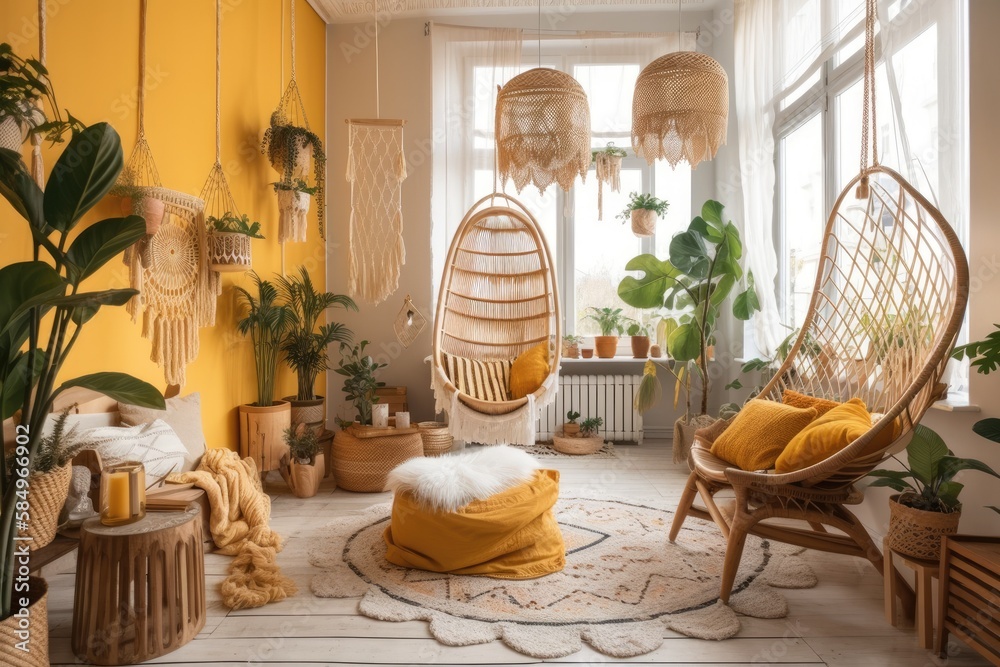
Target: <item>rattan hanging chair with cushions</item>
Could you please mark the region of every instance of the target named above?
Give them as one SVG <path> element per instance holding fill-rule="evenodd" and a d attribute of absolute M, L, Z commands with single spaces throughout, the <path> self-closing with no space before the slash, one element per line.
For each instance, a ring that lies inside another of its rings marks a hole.
<path fill-rule="evenodd" d="M 905 448 L 914 426 L 946 388 L 940 381 L 964 316 L 968 295 L 968 264 L 958 237 L 937 209 L 895 171 L 878 165 L 869 170 L 871 199 L 859 201 L 852 196 L 862 176 L 856 177 L 839 197 L 828 220 L 818 264 L 818 275 L 804 324 L 786 360 L 760 394 L 760 399 L 781 402 L 788 391 L 841 402 L 860 397 L 873 415 L 871 429 L 825 460 L 793 472 L 743 471 L 712 455 L 711 446 L 727 425 L 723 422 L 697 432 L 689 458 L 691 472 L 668 537 L 674 541 L 688 515 L 715 521 L 728 539 L 720 598 L 728 602 L 747 534 L 820 550 L 866 558 L 882 573 L 882 556 L 863 525 L 847 507 L 861 503 L 864 495 L 853 485 L 892 454 Z M 723 489 L 735 492 L 735 508 L 722 510 L 713 497 Z M 771 519 L 795 519 L 805 523 L 800 527 L 772 524 Z M 692 504 L 699 494 L 706 506 Z"/>
<path fill-rule="evenodd" d="M 538 409 L 550 402 L 556 393 L 560 359 L 561 329 L 557 283 L 551 253 L 536 220 L 518 200 L 497 192 L 480 200 L 469 210 L 455 234 L 447 256 L 436 311 L 432 363 L 432 380 L 437 410 L 449 414 L 449 424 L 453 437 L 486 444 L 510 443 L 534 444 Z M 504 373 L 513 359 L 542 344 L 548 349 L 549 372 L 537 391 L 513 400 L 507 395 Z M 493 381 L 482 378 L 495 370 Z M 473 384 L 486 385 L 477 391 Z"/>

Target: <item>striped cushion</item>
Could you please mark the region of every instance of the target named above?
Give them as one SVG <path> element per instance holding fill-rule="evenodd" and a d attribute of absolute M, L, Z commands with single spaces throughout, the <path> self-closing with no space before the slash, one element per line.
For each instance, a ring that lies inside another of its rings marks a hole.
<path fill-rule="evenodd" d="M 509 400 L 509 384 L 512 361 L 508 360 L 480 361 L 443 353 L 444 368 L 448 377 L 457 388 L 461 392 L 479 400 L 494 402 L 503 402 Z"/>

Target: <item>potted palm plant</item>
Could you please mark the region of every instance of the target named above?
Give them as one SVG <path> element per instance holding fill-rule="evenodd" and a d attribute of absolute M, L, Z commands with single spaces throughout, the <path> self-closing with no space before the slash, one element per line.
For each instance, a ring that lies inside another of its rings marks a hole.
<path fill-rule="evenodd" d="M 626 327 L 631 320 L 623 314 L 623 308 L 606 308 L 589 307 L 590 314 L 585 317 L 596 322 L 601 331 L 601 336 L 594 336 L 596 353 L 598 358 L 613 358 L 616 354 L 619 337 L 624 334 Z"/>
<path fill-rule="evenodd" d="M 282 476 L 296 497 L 307 498 L 315 496 L 325 473 L 325 457 L 321 451 L 322 447 L 314 430 L 301 423 L 285 429 L 284 436 L 288 452 L 283 456 L 280 471 Z"/>
<path fill-rule="evenodd" d="M 683 312 L 667 340 L 667 351 L 674 364 L 658 364 L 676 377 L 675 397 L 683 390 L 686 403 L 685 415 L 674 423 L 674 456 L 677 461 L 684 460 L 695 430 L 715 422 L 708 413 L 710 345 L 714 343 L 716 326 L 727 298 L 739 287 L 746 287 L 734 297 L 731 309 L 736 319 L 747 320 L 760 308 L 751 273 L 745 275 L 741 265 L 742 247 L 739 231 L 732 222 L 724 219 L 724 206 L 710 199 L 704 204 L 700 215 L 694 218 L 686 231 L 676 234 L 670 242 L 668 259 L 662 260 L 650 254 L 639 255 L 627 262 L 626 270 L 643 272 L 641 277 L 628 276 L 619 283 L 618 294 L 626 304 L 643 309 L 664 309 Z M 655 362 L 646 363 L 643 377 L 636 399 L 636 408 L 643 413 L 655 404 L 659 389 Z M 691 411 L 692 379 L 696 376 L 702 389 L 698 412 Z"/>
<path fill-rule="evenodd" d="M 325 192 L 324 188 L 326 157 L 322 141 L 318 136 L 307 128 L 293 125 L 281 111 L 275 111 L 271 117 L 269 126 L 264 135 L 262 143 L 262 151 L 267 155 L 272 166 L 281 176 L 281 181 L 285 183 L 294 183 L 308 176 L 310 160 L 313 164 L 315 191 L 321 238 L 324 234 L 325 208 Z"/>
<path fill-rule="evenodd" d="M 293 425 L 304 423 L 320 437 L 325 428 L 325 402 L 323 396 L 317 396 L 314 391 L 317 375 L 329 368 L 327 347 L 333 343 L 350 343 L 353 334 L 344 324 L 333 322 L 318 324 L 326 309 L 337 307 L 357 311 L 357 306 L 350 297 L 329 292 L 318 292 L 315 287 L 305 267 L 299 267 L 298 274 L 287 278 L 280 276 L 277 280 L 278 289 L 290 316 L 290 323 L 281 343 L 281 350 L 289 367 L 297 374 L 297 394 L 283 399 L 291 404 L 291 421 Z"/>
<path fill-rule="evenodd" d="M 657 219 L 663 217 L 666 213 L 669 205 L 667 201 L 658 198 L 650 194 L 639 194 L 631 191 L 629 201 L 626 207 L 617 217 L 624 223 L 631 221 L 632 231 L 636 237 L 649 237 L 654 235 Z"/>
<path fill-rule="evenodd" d="M 916 558 L 936 560 L 940 555 L 942 536 L 957 533 L 962 507 L 958 499 L 964 485 L 953 480 L 958 471 L 977 470 L 998 478 L 1000 477 L 992 468 L 979 460 L 956 457 L 936 432 L 923 425 L 917 425 L 907 449 L 907 463 L 900 462 L 904 470 L 879 469 L 868 474 L 875 479 L 870 486 L 886 486 L 900 493 L 890 498 L 890 523 L 886 537 L 889 547 L 898 552 Z"/>
<path fill-rule="evenodd" d="M 260 222 L 251 222 L 247 214 L 238 215 L 229 210 L 218 216 L 208 216 L 207 223 L 209 230 L 208 256 L 211 269 L 218 272 L 239 272 L 251 270 L 252 265 L 252 239 L 265 239 L 260 233 Z"/>
<path fill-rule="evenodd" d="M 253 458 L 262 474 L 278 468 L 280 457 L 284 453 L 283 433 L 291 424 L 291 406 L 287 401 L 275 399 L 275 382 L 282 341 L 292 323 L 292 315 L 288 306 L 280 303 L 278 290 L 271 282 L 261 279 L 255 271 L 250 273 L 256 294 L 236 285 L 237 297 L 245 312 L 237 322 L 237 330 L 244 336 L 249 336 L 252 343 L 255 364 L 257 399 L 254 403 L 239 405 L 240 456 Z"/>
<path fill-rule="evenodd" d="M 65 132 L 72 130 L 76 133 L 84 128 L 69 112 L 64 120 L 46 69 L 38 60 L 20 58 L 8 43 L 0 43 L 0 147 L 17 152 L 30 134 L 40 134 L 53 143 L 62 142 Z M 48 119 L 38 103 L 45 99 L 53 119 Z"/>
<path fill-rule="evenodd" d="M 80 290 L 82 283 L 145 234 L 144 221 L 137 216 L 101 220 L 76 233 L 77 224 L 110 190 L 123 166 L 120 138 L 107 123 L 97 123 L 74 135 L 54 166 L 43 193 L 16 152 L 0 149 L 0 193 L 32 229 L 32 258 L 0 267 L 0 421 L 18 415 L 14 440 L 6 444 L 14 455 L 0 470 L 0 637 L 14 637 L 24 618 L 30 618 L 33 639 L 27 653 L 6 642 L 0 643 L 0 664 L 48 665 L 47 643 L 46 588 L 44 580 L 21 573 L 28 566 L 24 543 L 17 541 L 17 517 L 29 492 L 26 482 L 42 452 L 43 426 L 59 393 L 74 387 L 89 388 L 121 402 L 165 410 L 163 396 L 152 385 L 120 372 L 97 372 L 68 380 L 61 373 L 85 325 L 100 314 L 101 308 L 122 306 L 138 293 L 133 289 Z"/>

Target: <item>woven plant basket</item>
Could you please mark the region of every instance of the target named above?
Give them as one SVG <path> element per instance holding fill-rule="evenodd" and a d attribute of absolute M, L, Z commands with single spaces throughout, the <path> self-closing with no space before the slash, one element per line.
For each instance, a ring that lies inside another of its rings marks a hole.
<path fill-rule="evenodd" d="M 946 513 L 925 511 L 909 507 L 899 502 L 900 494 L 889 497 L 890 515 L 889 529 L 886 537 L 889 548 L 898 553 L 916 558 L 935 561 L 940 558 L 941 546 L 943 536 L 957 534 L 961 513 L 960 507 L 956 512 Z"/>
<path fill-rule="evenodd" d="M 656 226 L 658 217 L 655 210 L 645 209 L 635 209 L 631 211 L 631 226 L 633 234 L 638 237 L 650 237 L 655 235 Z"/>
<path fill-rule="evenodd" d="M 49 667 L 49 658 L 48 639 L 49 631 L 47 613 L 47 582 L 42 578 L 31 576 L 29 580 L 29 593 L 30 643 L 28 652 L 17 649 L 16 644 L 24 639 L 16 633 L 24 631 L 19 627 L 20 619 L 11 617 L 0 621 L 0 665 L 7 667 Z"/>
<path fill-rule="evenodd" d="M 28 544 L 29 549 L 33 551 L 48 545 L 55 538 L 60 513 L 66 501 L 72 476 L 72 465 L 67 465 L 48 473 L 31 475 L 29 479 L 28 511 L 30 517 L 27 530 L 19 531 L 20 536 L 33 538 Z"/>
<path fill-rule="evenodd" d="M 450 451 L 455 443 L 446 424 L 440 422 L 428 421 L 418 423 L 417 426 L 420 430 L 420 435 L 422 439 L 424 456 L 439 456 Z"/>
<path fill-rule="evenodd" d="M 250 270 L 252 265 L 252 255 L 251 238 L 245 234 L 230 232 L 213 232 L 208 235 L 209 255 L 209 263 L 212 270 L 218 272 L 241 272 Z"/>
<path fill-rule="evenodd" d="M 333 470 L 337 485 L 348 491 L 361 492 L 380 492 L 384 490 L 388 473 L 398 465 L 412 458 L 423 456 L 423 442 L 420 433 L 415 433 L 367 438 L 357 438 L 350 432 L 354 427 L 335 433 L 333 445 Z"/>
<path fill-rule="evenodd" d="M 601 436 L 589 437 L 565 437 L 556 433 L 553 437 L 553 449 L 561 453 L 571 455 L 588 455 L 593 454 L 600 450 L 604 444 L 604 440 Z"/>

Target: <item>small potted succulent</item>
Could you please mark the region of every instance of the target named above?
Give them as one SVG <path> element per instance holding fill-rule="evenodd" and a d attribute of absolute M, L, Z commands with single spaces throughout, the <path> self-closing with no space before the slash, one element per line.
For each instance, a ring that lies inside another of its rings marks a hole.
<path fill-rule="evenodd" d="M 595 336 L 595 347 L 598 358 L 613 358 L 616 354 L 619 336 L 623 335 L 631 319 L 624 315 L 622 308 L 603 308 L 589 307 L 590 314 L 586 315 L 586 319 L 594 320 L 598 325 L 601 331 L 601 336 Z"/>
<path fill-rule="evenodd" d="M 580 426 L 577 422 L 581 415 L 581 413 L 571 410 L 566 413 L 567 420 L 563 426 L 563 434 L 568 437 L 576 437 L 580 432 Z"/>
<path fill-rule="evenodd" d="M 281 474 L 296 497 L 307 498 L 315 496 L 325 473 L 325 457 L 315 431 L 302 422 L 284 430 L 284 440 L 289 452 L 282 457 Z"/>
<path fill-rule="evenodd" d="M 280 110 L 272 114 L 269 127 L 265 132 L 262 143 L 262 151 L 267 155 L 272 166 L 281 176 L 282 183 L 290 184 L 306 178 L 310 171 L 310 160 L 313 164 L 315 191 L 321 238 L 324 234 L 325 208 L 325 193 L 324 188 L 326 159 L 323 144 L 319 137 L 307 128 L 294 125 Z"/>
<path fill-rule="evenodd" d="M 583 341 L 583 337 L 575 335 L 565 335 L 562 340 L 563 342 L 563 347 L 562 356 L 566 358 L 571 358 L 576 359 L 580 357 L 580 345 Z"/>
<path fill-rule="evenodd" d="M 312 197 L 318 190 L 318 186 L 309 186 L 305 180 L 298 178 L 293 180 L 276 182 L 272 184 L 277 195 L 279 210 L 279 241 L 306 242 L 307 219 Z"/>
<path fill-rule="evenodd" d="M 636 237 L 649 237 L 654 235 L 657 219 L 665 215 L 669 205 L 667 201 L 658 198 L 651 194 L 639 194 L 631 191 L 629 202 L 626 207 L 617 217 L 624 223 L 631 221 L 632 231 Z"/>
<path fill-rule="evenodd" d="M 252 269 L 252 254 L 251 239 L 264 239 L 260 232 L 260 222 L 251 222 L 247 214 L 239 215 L 227 210 L 221 216 L 208 216 L 207 221 L 210 230 L 209 239 L 209 261 L 211 269 L 218 272 L 227 272 L 246 271 Z"/>
<path fill-rule="evenodd" d="M 599 436 L 599 430 L 603 425 L 603 419 L 600 417 L 594 417 L 584 420 L 580 425 L 580 436 L 584 438 L 593 438 Z"/>
<path fill-rule="evenodd" d="M 22 143 L 32 134 L 40 134 L 53 143 L 62 142 L 65 132 L 72 130 L 74 134 L 83 130 L 83 125 L 67 112 L 64 120 L 46 69 L 37 59 L 25 58 L 16 55 L 9 43 L 0 43 L 0 142 L 0 147 L 20 153 Z M 47 102 L 52 118 L 48 119 L 39 104 L 41 100 Z"/>
<path fill-rule="evenodd" d="M 627 332 L 631 339 L 631 346 L 633 358 L 640 359 L 647 358 L 650 350 L 650 340 L 648 330 L 645 325 L 634 322 L 628 326 Z"/>

